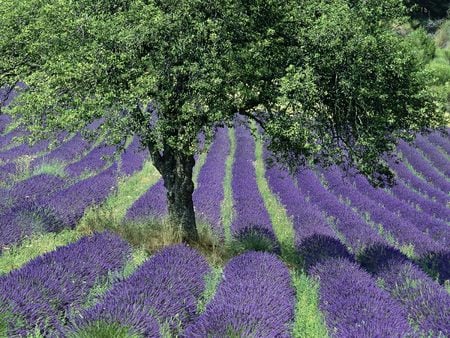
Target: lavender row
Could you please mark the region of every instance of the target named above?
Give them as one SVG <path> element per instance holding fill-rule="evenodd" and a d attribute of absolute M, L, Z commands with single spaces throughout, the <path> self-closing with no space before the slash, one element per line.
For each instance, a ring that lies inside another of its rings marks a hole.
<path fill-rule="evenodd" d="M 105 146 L 103 143 L 92 150 L 83 158 L 77 162 L 67 166 L 65 170 L 67 174 L 73 177 L 77 177 L 81 175 L 86 172 L 90 172 L 97 171 L 101 169 L 106 166 L 107 162 L 106 157 L 110 157 L 114 155 L 116 148 L 112 146 Z"/>
<path fill-rule="evenodd" d="M 357 175 L 355 176 L 349 176 L 349 178 L 356 186 L 359 191 L 377 203 L 383 205 L 385 208 L 401 215 L 404 219 L 409 221 L 417 227 L 421 231 L 429 234 L 434 241 L 440 245 L 448 247 L 450 244 L 450 229 L 446 223 L 438 219 L 431 217 L 427 214 L 419 211 L 407 203 L 398 199 L 382 189 L 376 189 L 368 182 L 366 178 L 361 175 Z"/>
<path fill-rule="evenodd" d="M 159 324 L 168 323 L 170 328 L 174 333 L 178 331 L 184 326 L 196 319 L 197 302 L 205 286 L 204 278 L 210 269 L 205 259 L 196 251 L 184 245 L 175 245 L 162 250 L 145 263 L 129 278 L 116 284 L 111 290 L 106 293 L 101 302 L 72 319 L 73 324 L 70 331 L 77 332 L 100 320 L 107 323 L 117 323 L 129 327 L 132 334 L 139 334 L 149 337 L 159 337 Z"/>
<path fill-rule="evenodd" d="M 401 246 L 406 246 L 410 244 L 414 244 L 414 249 L 417 254 L 421 256 L 428 252 L 433 252 L 444 248 L 438 245 L 426 234 L 417 229 L 414 225 L 398 216 L 398 215 L 378 204 L 356 189 L 352 184 L 345 180 L 343 172 L 336 167 L 324 171 L 324 175 L 328 183 L 329 190 L 345 199 L 349 200 L 352 206 L 357 208 L 359 212 L 369 214 L 371 220 L 382 225 L 385 230 L 392 234 Z"/>
<path fill-rule="evenodd" d="M 346 248 L 340 241 L 325 219 L 323 215 L 317 207 L 308 201 L 299 189 L 295 186 L 293 178 L 286 172 L 275 166 L 266 169 L 266 177 L 271 191 L 277 196 L 292 220 L 293 226 L 295 233 L 295 243 L 297 251 L 302 261 L 303 267 L 306 269 L 330 257 L 345 257 L 350 258 Z"/>
<path fill-rule="evenodd" d="M 48 224 L 48 231 L 56 231 L 63 227 L 68 227 L 73 228 L 84 213 L 87 208 L 91 206 L 102 202 L 116 189 L 117 183 L 117 162 L 110 166 L 110 167 L 96 175 L 80 181 L 72 185 L 65 189 L 59 191 L 43 201 L 39 208 L 45 211 Z"/>
<path fill-rule="evenodd" d="M 415 265 L 407 260 L 401 253 L 391 248 L 381 247 L 375 247 L 365 254 L 365 258 L 362 262 L 363 266 L 377 278 L 382 280 L 382 287 L 390 293 L 393 298 L 400 302 L 407 311 L 409 320 L 413 323 L 413 327 L 417 327 L 419 332 L 420 336 L 435 337 L 441 336 L 445 337 L 450 336 L 450 296 L 443 287 L 434 281 Z"/>
<path fill-rule="evenodd" d="M 345 236 L 347 243 L 355 253 L 359 252 L 365 248 L 373 245 L 377 243 L 385 243 L 387 242 L 356 213 L 348 206 L 344 204 L 334 195 L 324 188 L 317 176 L 309 169 L 304 169 L 297 175 L 299 189 L 306 195 L 325 213 L 334 219 L 337 230 Z"/>
<path fill-rule="evenodd" d="M 424 154 L 432 163 L 438 170 L 448 177 L 450 176 L 450 171 L 449 160 L 434 146 L 424 137 L 421 135 L 417 135 L 415 142 L 415 144 Z"/>
<path fill-rule="evenodd" d="M 421 178 L 415 175 L 409 170 L 403 162 L 398 162 L 391 160 L 388 161 L 390 167 L 396 172 L 399 178 L 400 178 L 413 188 L 429 197 L 429 199 L 434 200 L 446 206 L 450 201 L 449 196 L 439 189 L 435 187 L 431 184 L 425 181 Z"/>
<path fill-rule="evenodd" d="M 416 192 L 411 189 L 407 186 L 401 181 L 398 181 L 389 191 L 397 198 L 408 203 L 413 205 L 419 207 L 422 212 L 424 212 L 432 217 L 441 219 L 447 222 L 450 222 L 450 209 L 447 207 L 436 201 L 431 200 Z"/>
<path fill-rule="evenodd" d="M 428 135 L 428 140 L 435 145 L 440 147 L 441 148 L 445 151 L 447 155 L 450 155 L 450 143 L 448 139 L 449 138 L 444 138 L 440 132 L 436 131 Z"/>
<path fill-rule="evenodd" d="M 235 157 L 232 169 L 232 176 L 233 206 L 235 213 L 235 217 L 231 225 L 232 235 L 238 239 L 244 239 L 248 236 L 258 236 L 266 239 L 274 246 L 274 250 L 278 248 L 277 241 L 272 226 L 269 215 L 266 209 L 256 181 L 256 176 L 254 164 L 255 158 L 255 142 L 250 132 L 243 126 L 236 126 L 236 148 Z"/>
<path fill-rule="evenodd" d="M 215 233 L 222 237 L 224 233 L 221 218 L 221 204 L 224 198 L 223 182 L 225 175 L 225 162 L 230 149 L 230 145 L 228 135 L 228 130 L 224 128 L 219 128 L 216 132 L 214 141 L 210 148 L 205 162 L 199 174 L 197 187 L 193 195 L 194 206 L 198 217 L 211 225 Z"/>
<path fill-rule="evenodd" d="M 399 302 L 391 298 L 389 293 L 377 287 L 375 280 L 366 272 L 359 268 L 359 266 L 345 259 L 339 258 L 332 258 L 324 262 L 317 264 L 310 270 L 310 274 L 318 279 L 320 283 L 319 296 L 319 307 L 324 314 L 329 333 L 334 337 L 403 337 L 411 335 L 412 331 L 408 323 L 406 311 Z"/>
<path fill-rule="evenodd" d="M 18 270 L 0 278 L 0 317 L 6 326 L 8 336 L 26 336 L 35 333 L 35 326 L 45 336 L 55 335 L 62 332 L 62 326 L 72 312 L 81 307 L 93 286 L 100 280 L 109 274 L 122 268 L 131 251 L 129 247 L 123 240 L 116 236 L 108 233 L 83 238 L 77 242 L 68 245 L 34 259 Z"/>
<path fill-rule="evenodd" d="M 134 137 L 131 143 L 121 156 L 120 172 L 128 176 L 133 174 L 138 171 L 142 170 L 145 160 L 149 157 L 149 153 L 147 149 L 142 149 L 140 142 L 138 137 Z"/>
<path fill-rule="evenodd" d="M 47 150 L 49 145 L 49 141 L 43 140 L 32 146 L 24 143 L 15 147 L 2 152 L 0 152 L 0 161 L 7 162 L 15 160 L 22 156 L 30 156 Z"/>
<path fill-rule="evenodd" d="M 407 159 L 414 169 L 418 172 L 425 177 L 425 179 L 437 188 L 441 190 L 446 194 L 450 193 L 450 183 L 445 176 L 440 173 L 415 149 L 402 140 L 399 141 L 398 148 Z"/>
<path fill-rule="evenodd" d="M 42 174 L 14 184 L 11 190 L 4 192 L 3 208 L 0 208 L 0 254 L 4 247 L 18 242 L 24 237 L 36 232 L 46 231 L 45 219 L 41 218 L 35 207 L 43 202 L 41 202 L 63 187 L 65 183 L 62 179 L 51 175 Z"/>
<path fill-rule="evenodd" d="M 158 182 L 151 187 L 137 200 L 133 204 L 127 211 L 125 218 L 129 220 L 136 221 L 140 221 L 151 218 L 161 218 L 167 215 L 168 211 L 166 197 L 167 191 L 161 178 Z"/>
<path fill-rule="evenodd" d="M 90 143 L 83 139 L 80 134 L 77 134 L 69 140 L 42 157 L 33 161 L 32 165 L 34 168 L 45 163 L 58 162 L 62 162 L 64 163 L 72 161 L 83 154 L 83 153 L 89 149 Z"/>
<path fill-rule="evenodd" d="M 294 318 L 295 293 L 291 285 L 289 270 L 277 257 L 269 253 L 257 252 L 248 252 L 232 259 L 225 268 L 222 281 L 219 286 L 213 299 L 207 306 L 206 311 L 193 323 L 187 327 L 184 336 L 189 337 L 223 337 L 227 336 L 240 337 L 289 337 L 290 327 Z"/>
<path fill-rule="evenodd" d="M 16 137 L 24 136 L 25 134 L 26 133 L 20 130 L 16 129 L 15 129 L 4 135 L 0 136 L 0 149 L 2 149 L 12 144 L 12 143 Z"/>
<path fill-rule="evenodd" d="M 9 115 L 4 114 L 0 114 L 0 134 L 2 134 L 10 123 L 11 123 L 12 119 Z"/>

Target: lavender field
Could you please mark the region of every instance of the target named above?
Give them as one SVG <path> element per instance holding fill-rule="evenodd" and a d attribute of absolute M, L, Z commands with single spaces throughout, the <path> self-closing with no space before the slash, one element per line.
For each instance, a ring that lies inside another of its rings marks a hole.
<path fill-rule="evenodd" d="M 304 169 L 293 177 L 276 165 L 268 165 L 265 160 L 270 156 L 258 134 L 252 135 L 248 129 L 238 124 L 233 128 L 219 128 L 207 151 L 198 157 L 194 175 L 196 188 L 193 196 L 197 219 L 222 246 L 238 246 L 233 255 L 214 261 L 205 250 L 175 243 L 152 253 L 126 240 L 118 230 L 85 232 L 93 216 L 102 217 L 102 211 L 109 210 L 119 225 L 162 222 L 167 215 L 166 190 L 146 151 L 141 148 L 137 138 L 128 140 L 125 152 L 115 156 L 113 147 L 87 141 L 79 134 L 61 134 L 56 146 L 48 140 L 29 146 L 16 140 L 24 131 L 15 128 L 11 118 L 0 114 L 0 336 L 11 337 L 406 337 L 450 337 L 450 139 L 437 132 L 418 136 L 414 144 L 400 141 L 397 150 L 400 160 L 387 160 L 398 180 L 392 188 L 374 188 L 363 176 L 334 167 Z"/>

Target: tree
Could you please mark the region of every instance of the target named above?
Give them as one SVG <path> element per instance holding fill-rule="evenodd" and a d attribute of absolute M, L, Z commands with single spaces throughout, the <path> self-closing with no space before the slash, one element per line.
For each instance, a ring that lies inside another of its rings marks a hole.
<path fill-rule="evenodd" d="M 444 0 L 407 0 L 406 2 L 409 6 L 413 7 L 414 12 L 414 16 L 419 17 L 431 19 L 439 19 L 444 18 L 447 16 L 450 5 L 450 1 Z"/>
<path fill-rule="evenodd" d="M 232 123 L 236 112 L 260 124 L 277 159 L 292 169 L 304 163 L 338 164 L 353 165 L 372 178 L 388 172 L 381 158 L 382 153 L 393 150 L 398 136 L 411 136 L 413 132 L 444 123 L 444 115 L 425 85 L 426 75 L 408 40 L 396 34 L 391 27 L 404 21 L 401 0 L 336 1 L 318 0 L 257 0 L 253 1 L 231 0 L 22 0 L 3 0 L 0 9 L 0 54 L 0 82 L 12 86 L 20 80 L 28 84 L 9 111 L 32 132 L 33 139 L 49 137 L 59 130 L 76 131 L 97 118 L 106 119 L 96 135 L 114 144 L 123 144 L 128 135 L 138 135 L 149 150 L 155 166 L 161 174 L 168 192 L 169 217 L 174 224 L 183 226 L 185 240 L 196 240 L 197 236 L 192 198 L 193 189 L 192 174 L 199 132 L 211 139 L 215 127 Z"/>

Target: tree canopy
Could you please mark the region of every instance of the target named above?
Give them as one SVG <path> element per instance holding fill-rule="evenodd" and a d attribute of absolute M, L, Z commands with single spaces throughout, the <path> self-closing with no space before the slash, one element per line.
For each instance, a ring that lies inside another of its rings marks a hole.
<path fill-rule="evenodd" d="M 162 175 L 168 191 L 169 213 L 174 221 L 181 223 L 190 238 L 196 237 L 192 200 L 192 170 L 195 154 L 199 148 L 197 136 L 202 133 L 209 139 L 218 125 L 231 125 L 237 112 L 260 124 L 277 159 L 292 169 L 304 163 L 341 164 L 354 166 L 371 177 L 378 177 L 380 173 L 389 174 L 381 155 L 394 149 L 398 137 L 410 137 L 417 131 L 445 124 L 445 116 L 439 100 L 426 86 L 428 79 L 421 60 L 414 52 L 411 41 L 397 34 L 393 27 L 404 22 L 406 12 L 401 0 L 335 0 L 261 0 L 249 1 L 227 0 L 45 0 L 3 0 L 0 9 L 0 53 L 0 84 L 11 85 L 23 80 L 27 85 L 10 111 L 37 138 L 49 137 L 58 130 L 77 131 L 95 119 L 105 118 L 96 135 L 112 143 L 123 144 L 128 135 L 138 135 L 150 151 L 153 162 Z"/>

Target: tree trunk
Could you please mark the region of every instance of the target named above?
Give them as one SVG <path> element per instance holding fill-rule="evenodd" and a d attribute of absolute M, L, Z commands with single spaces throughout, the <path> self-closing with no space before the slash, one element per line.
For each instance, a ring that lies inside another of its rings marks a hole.
<path fill-rule="evenodd" d="M 182 229 L 183 242 L 194 242 L 198 240 L 198 234 L 196 224 L 194 208 L 192 196 L 194 191 L 194 184 L 192 179 L 193 169 L 195 162 L 194 156 L 190 155 L 176 154 L 166 150 L 163 155 L 157 154 L 152 155 L 156 167 L 161 174 L 164 181 L 164 185 L 167 190 L 167 197 L 169 220 L 174 227 Z"/>

